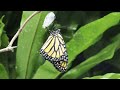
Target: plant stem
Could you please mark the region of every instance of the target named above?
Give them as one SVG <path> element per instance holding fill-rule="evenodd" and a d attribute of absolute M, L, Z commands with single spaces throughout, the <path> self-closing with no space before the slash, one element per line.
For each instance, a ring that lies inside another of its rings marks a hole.
<path fill-rule="evenodd" d="M 18 30 L 16 34 L 14 35 L 9 44 L 6 48 L 0 49 L 0 53 L 9 51 L 13 51 L 14 48 L 17 48 L 17 46 L 12 46 L 14 42 L 19 35 L 20 33 L 23 29 L 27 23 L 32 17 L 41 12 L 42 11 L 36 11 L 31 15 L 29 16 L 23 24 Z"/>
<path fill-rule="evenodd" d="M 27 18 L 27 19 L 19 29 L 10 42 L 8 46 L 12 46 L 13 43 L 16 39 L 25 26 L 30 19 L 37 14 L 41 12 L 39 11 L 35 11 L 32 15 Z"/>

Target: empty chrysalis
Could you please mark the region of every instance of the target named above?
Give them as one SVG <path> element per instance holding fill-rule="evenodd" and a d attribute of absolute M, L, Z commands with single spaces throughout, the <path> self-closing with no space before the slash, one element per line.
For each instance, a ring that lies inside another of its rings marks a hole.
<path fill-rule="evenodd" d="M 46 28 L 51 24 L 52 24 L 55 19 L 56 18 L 54 13 L 52 12 L 50 12 L 50 14 L 49 12 L 45 18 L 44 23 L 43 21 L 43 26 L 41 27 Z"/>

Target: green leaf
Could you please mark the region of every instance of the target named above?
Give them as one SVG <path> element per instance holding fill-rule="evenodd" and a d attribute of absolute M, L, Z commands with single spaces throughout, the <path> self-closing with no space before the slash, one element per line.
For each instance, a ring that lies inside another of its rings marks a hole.
<path fill-rule="evenodd" d="M 9 79 L 8 74 L 6 70 L 2 64 L 0 64 L 0 79 L 8 79 L 8 77 Z"/>
<path fill-rule="evenodd" d="M 73 38 L 67 43 L 66 47 L 68 52 L 68 57 L 69 55 L 68 59 L 69 59 L 68 63 L 70 64 L 76 57 L 79 54 L 89 47 L 95 43 L 95 41 L 97 41 L 96 39 L 106 31 L 110 29 L 109 28 L 118 24 L 119 24 L 120 18 L 120 13 L 116 13 L 118 12 L 114 13 L 111 13 L 107 15 L 102 18 L 88 24 L 82 27 L 75 33 Z M 54 69 L 49 70 L 52 72 L 50 74 L 52 75 L 46 76 L 45 74 L 50 72 L 48 70 L 44 70 L 47 67 L 50 66 L 50 63 L 46 62 L 43 66 L 39 68 L 34 76 L 34 79 L 41 78 L 48 79 L 55 78 L 61 73 L 59 72 L 52 67 Z M 44 71 L 43 73 L 43 69 Z M 55 73 L 52 73 L 53 72 Z"/>
<path fill-rule="evenodd" d="M 1 43 L 2 43 L 1 47 L 3 48 L 4 46 L 4 48 L 8 46 L 9 42 L 9 39 L 6 33 L 3 32 L 2 36 L 1 34 Z"/>
<path fill-rule="evenodd" d="M 120 50 L 118 50 L 115 55 L 114 58 L 111 58 L 113 59 L 108 62 L 107 63 L 112 66 L 112 70 L 117 71 L 119 72 L 120 70 Z M 114 68 L 114 69 L 113 70 L 113 68 Z"/>
<path fill-rule="evenodd" d="M 61 32 L 65 41 L 67 42 L 73 37 L 73 33 L 75 33 L 76 29 L 77 31 L 79 27 L 91 22 L 101 17 L 100 16 L 101 11 L 71 11 L 73 12 L 69 11 L 65 12 L 67 11 L 55 11 L 56 15 L 56 22 L 59 23 L 60 26 L 62 27 Z"/>
<path fill-rule="evenodd" d="M 4 25 L 3 20 L 4 16 L 2 16 L 0 20 L 0 48 L 3 48 L 7 46 L 8 44 L 8 38 L 6 34 L 5 33 L 4 29 L 5 23 Z M 4 53 L 0 53 L 0 63 L 5 66 L 5 67 L 8 72 L 8 56 L 6 52 Z M 3 69 L 3 66 L 1 66 L 1 69 Z M 0 78 L 2 78 L 1 75 Z M 6 76 L 5 75 L 5 77 L 6 77 Z M 3 76 L 3 78 L 4 78 L 4 77 Z"/>
<path fill-rule="evenodd" d="M 40 66 L 34 76 L 33 79 L 55 79 L 53 78 L 57 77 L 57 74 L 60 72 L 58 71 L 57 71 L 49 61 L 47 61 L 43 64 L 45 65 Z"/>
<path fill-rule="evenodd" d="M 40 47 L 42 46 L 44 37 L 46 30 L 45 31 L 42 27 L 43 22 L 45 18 L 45 16 L 49 13 L 46 11 L 44 12 L 42 12 L 34 16 L 27 24 L 23 30 L 20 34 L 18 41 L 18 45 L 16 58 L 17 60 L 16 64 L 17 66 L 17 71 L 18 77 L 16 78 L 31 78 L 34 73 L 38 67 L 40 57 L 39 52 Z M 25 15 L 28 11 L 24 12 L 23 13 L 23 21 L 24 19 L 24 13 Z"/>
<path fill-rule="evenodd" d="M 4 24 L 2 21 L 4 17 L 3 15 L 0 20 L 0 48 L 1 46 L 1 38 L 4 28 L 5 25 Z"/>
<path fill-rule="evenodd" d="M 119 37 L 120 39 L 120 34 L 117 35 L 117 36 L 113 38 L 112 43 L 102 50 L 97 54 L 89 58 L 85 61 L 75 67 L 66 73 L 62 76 L 62 79 L 74 79 L 79 77 L 92 68 L 98 64 L 106 60 L 110 60 L 114 55 L 115 51 L 119 49 L 117 48 L 120 48 L 120 42 Z"/>
<path fill-rule="evenodd" d="M 4 66 L 8 73 L 9 73 L 8 64 L 8 52 L 4 52 L 6 53 L 0 53 L 0 62 L 3 66 L 4 64 Z"/>
<path fill-rule="evenodd" d="M 120 13 L 110 13 L 112 14 L 107 14 L 109 15 L 105 16 L 102 18 L 95 21 L 80 28 L 74 35 L 73 39 L 69 42 L 67 44 L 69 59 L 69 63 L 74 60 L 77 55 L 86 49 L 93 44 L 94 44 L 94 41 L 102 34 L 107 30 L 109 30 L 109 28 L 115 25 L 119 24 L 120 18 Z M 80 47 L 77 46 L 81 45 L 80 46 Z"/>
<path fill-rule="evenodd" d="M 22 26 L 23 24 L 27 18 L 31 15 L 33 15 L 31 14 L 35 12 L 33 11 L 23 11 L 21 23 Z"/>
<path fill-rule="evenodd" d="M 9 43 L 9 39 L 5 31 L 4 32 L 4 28 L 5 24 L 2 22 L 4 17 L 3 15 L 0 20 L 0 47 L 2 48 L 7 47 L 7 46 Z"/>
<path fill-rule="evenodd" d="M 120 79 L 120 74 L 118 73 L 108 73 L 104 75 L 95 76 L 91 77 L 86 77 L 82 79 Z"/>

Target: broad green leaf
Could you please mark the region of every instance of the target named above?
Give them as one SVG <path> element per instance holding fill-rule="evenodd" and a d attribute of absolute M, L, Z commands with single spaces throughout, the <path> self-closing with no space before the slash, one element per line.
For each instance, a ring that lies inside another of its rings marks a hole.
<path fill-rule="evenodd" d="M 95 76 L 91 77 L 86 77 L 82 79 L 120 79 L 120 74 L 118 73 L 108 73 L 104 75 Z"/>
<path fill-rule="evenodd" d="M 110 13 L 112 14 L 107 14 L 109 15 L 105 16 L 102 18 L 95 21 L 80 28 L 74 35 L 73 39 L 69 42 L 67 44 L 69 59 L 69 63 L 75 59 L 75 55 L 76 56 L 83 51 L 93 44 L 94 40 L 96 39 L 107 30 L 109 30 L 109 28 L 115 25 L 119 24 L 120 18 L 120 13 Z M 79 46 L 81 47 L 78 47 Z"/>
<path fill-rule="evenodd" d="M 66 73 L 62 76 L 62 79 L 74 79 L 79 77 L 86 72 L 98 64 L 106 60 L 110 60 L 114 55 L 115 51 L 119 49 L 117 48 L 120 48 L 120 41 L 119 37 L 120 39 L 120 34 L 118 34 L 112 41 L 112 43 L 105 48 L 103 49 L 97 54 L 89 58 L 83 62 L 72 69 Z"/>
<path fill-rule="evenodd" d="M 8 77 L 9 79 L 8 74 L 6 70 L 2 64 L 0 64 L 0 79 L 8 79 Z"/>
<path fill-rule="evenodd" d="M 21 26 L 29 16 L 33 14 L 31 13 L 34 13 L 34 11 L 23 11 L 22 19 L 21 22 Z"/>
<path fill-rule="evenodd" d="M 18 77 L 16 78 L 31 78 L 35 71 L 36 65 L 37 67 L 39 62 L 40 64 L 39 59 L 39 50 L 43 43 L 43 39 L 46 31 L 42 28 L 43 20 L 44 22 L 45 16 L 49 13 L 46 11 L 44 12 L 42 12 L 34 16 L 27 24 L 23 30 L 20 34 L 18 41 L 17 55 L 16 56 L 17 61 L 16 63 L 17 67 L 17 71 Z M 23 18 L 25 13 L 26 14 L 27 11 L 25 12 L 23 12 Z"/>
<path fill-rule="evenodd" d="M 107 15 L 102 18 L 88 24 L 82 27 L 75 33 L 73 37 L 66 45 L 66 46 L 68 53 L 69 65 L 76 57 L 76 56 L 89 47 L 95 43 L 95 41 L 97 41 L 96 39 L 106 31 L 110 29 L 109 28 L 118 24 L 119 24 L 120 18 L 120 13 L 118 12 L 114 12 L 116 13 L 111 13 Z M 52 72 L 50 74 L 52 75 L 46 76 L 45 74 L 50 72 L 48 70 L 44 70 L 45 68 L 48 68 L 46 67 L 51 65 L 49 64 L 51 63 L 45 62 L 45 64 L 39 68 L 34 76 L 34 79 L 41 78 L 48 79 L 55 78 L 61 73 L 59 72 L 52 67 L 54 69 L 49 70 Z M 43 69 L 44 71 L 43 73 Z M 52 73 L 53 72 L 55 73 Z"/>
<path fill-rule="evenodd" d="M 34 79 L 54 79 L 56 76 L 55 77 L 56 73 L 59 73 L 59 71 L 57 71 L 49 61 L 46 61 L 44 65 L 40 66 L 35 75 L 33 78 Z"/>

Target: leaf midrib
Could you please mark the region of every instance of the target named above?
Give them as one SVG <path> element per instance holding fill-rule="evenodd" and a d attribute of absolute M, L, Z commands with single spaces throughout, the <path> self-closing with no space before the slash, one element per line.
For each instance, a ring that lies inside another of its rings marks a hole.
<path fill-rule="evenodd" d="M 32 45 L 31 45 L 29 54 L 28 58 L 27 62 L 28 61 L 26 69 L 25 78 L 25 79 L 28 78 L 27 76 L 29 68 L 30 58 L 31 53 L 33 45 L 34 39 L 35 41 L 35 36 L 37 32 L 40 20 L 40 18 L 41 14 L 40 13 L 38 24 L 36 28 L 34 36 L 32 41 Z"/>

